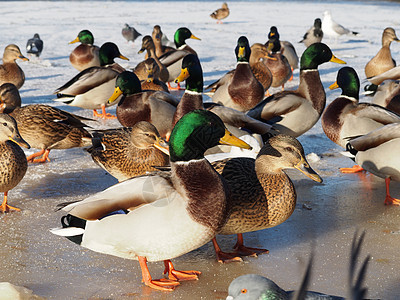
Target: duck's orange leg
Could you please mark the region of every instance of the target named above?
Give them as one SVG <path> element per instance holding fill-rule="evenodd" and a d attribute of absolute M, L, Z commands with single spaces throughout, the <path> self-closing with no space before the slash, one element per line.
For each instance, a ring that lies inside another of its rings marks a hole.
<path fill-rule="evenodd" d="M 363 171 L 364 171 L 366 170 L 362 168 L 362 167 L 358 165 L 355 165 L 351 168 L 340 168 L 340 171 L 343 173 L 355 173 Z"/>
<path fill-rule="evenodd" d="M 289 77 L 289 81 L 292 81 L 293 79 L 293 72 L 294 70 L 292 66 L 291 69 L 292 73 L 290 79 Z"/>
<path fill-rule="evenodd" d="M 177 281 L 198 280 L 198 275 L 202 274 L 201 273 L 200 271 L 196 271 L 192 270 L 188 271 L 180 271 L 175 269 L 171 261 L 169 260 L 165 260 L 164 263 L 165 267 L 164 274 L 168 273 L 168 278 L 171 280 Z"/>
<path fill-rule="evenodd" d="M 215 251 L 217 259 L 218 262 L 223 263 L 235 262 L 239 262 L 243 261 L 242 258 L 237 256 L 236 254 L 223 252 L 220 248 L 215 237 L 212 240 L 212 241 Z"/>
<path fill-rule="evenodd" d="M 101 107 L 102 112 L 100 115 L 95 108 L 93 111 L 93 115 L 94 117 L 98 117 L 104 119 L 116 119 L 117 117 L 109 113 L 106 113 L 105 108 L 105 104 L 102 104 Z"/>
<path fill-rule="evenodd" d="M 170 280 L 166 279 L 154 280 L 152 279 L 149 271 L 147 265 L 147 261 L 146 257 L 140 256 L 138 256 L 138 258 L 142 273 L 142 282 L 149 287 L 157 290 L 166 291 L 173 291 L 176 286 L 180 284 L 178 281 Z"/>
<path fill-rule="evenodd" d="M 15 207 L 13 207 L 7 204 L 8 191 L 4 192 L 4 198 L 1 206 L 0 207 L 0 211 L 4 213 L 9 212 L 9 210 L 13 210 L 20 211 L 20 209 Z"/>
<path fill-rule="evenodd" d="M 170 90 L 184 90 L 180 85 L 179 81 L 177 84 L 177 87 L 172 87 L 170 84 L 170 82 L 167 82 L 168 88 Z"/>
<path fill-rule="evenodd" d="M 267 253 L 269 253 L 269 250 L 265 249 L 257 248 L 252 248 L 244 246 L 243 239 L 243 234 L 241 233 L 239 234 L 237 234 L 237 242 L 234 248 L 235 249 L 235 253 L 241 256 L 250 256 L 257 257 L 257 255 Z"/>
<path fill-rule="evenodd" d="M 27 157 L 27 161 L 33 163 L 43 163 L 47 161 L 50 161 L 50 159 L 48 158 L 50 150 L 48 149 L 42 149 L 42 150 Z M 36 157 L 40 157 L 38 156 L 42 156 L 41 158 L 35 159 Z"/>
<path fill-rule="evenodd" d="M 385 180 L 386 188 L 386 195 L 384 204 L 387 205 L 395 205 L 399 206 L 400 204 L 400 199 L 397 199 L 390 196 L 389 187 L 390 182 L 390 178 L 386 178 Z"/>

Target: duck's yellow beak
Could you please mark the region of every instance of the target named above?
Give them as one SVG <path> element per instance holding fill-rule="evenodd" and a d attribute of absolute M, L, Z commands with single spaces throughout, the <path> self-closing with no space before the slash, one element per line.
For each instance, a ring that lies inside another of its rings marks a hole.
<path fill-rule="evenodd" d="M 68 43 L 71 44 L 75 43 L 80 42 L 80 41 L 79 37 L 77 37 L 72 41 Z"/>
<path fill-rule="evenodd" d="M 305 159 L 306 158 L 302 158 L 302 159 L 298 164 L 293 167 L 298 170 L 304 174 L 311 179 L 317 182 L 322 183 L 322 178 L 313 170 L 309 164 Z"/>
<path fill-rule="evenodd" d="M 245 47 L 239 47 L 238 53 L 238 57 L 244 57 Z"/>
<path fill-rule="evenodd" d="M 187 68 L 183 68 L 185 69 L 181 69 L 181 73 L 180 74 L 174 81 L 176 83 L 177 83 L 181 82 L 185 80 L 190 76 L 189 72 Z"/>
<path fill-rule="evenodd" d="M 141 48 L 138 52 L 138 54 L 140 54 L 144 52 L 145 50 L 145 48 Z"/>
<path fill-rule="evenodd" d="M 335 82 L 329 86 L 329 89 L 332 90 L 339 88 L 339 84 L 338 86 L 337 82 Z"/>
<path fill-rule="evenodd" d="M 268 54 L 263 57 L 270 60 L 272 60 L 276 61 L 278 59 L 274 57 L 273 57 Z"/>
<path fill-rule="evenodd" d="M 201 40 L 201 39 L 197 37 L 192 34 L 190 37 L 192 39 Z"/>
<path fill-rule="evenodd" d="M 219 142 L 221 145 L 225 145 L 234 146 L 246 149 L 252 150 L 252 147 L 248 144 L 235 136 L 230 132 L 226 129 L 225 130 L 225 135 L 221 138 Z"/>
<path fill-rule="evenodd" d="M 22 55 L 18 55 L 20 56 L 18 58 L 24 61 L 28 61 L 30 60 Z"/>
<path fill-rule="evenodd" d="M 108 99 L 108 103 L 110 104 L 114 102 L 119 96 L 123 94 L 123 93 L 119 87 L 115 87 L 115 89 L 112 96 Z"/>
<path fill-rule="evenodd" d="M 30 145 L 20 136 L 18 132 L 14 132 L 14 134 L 8 138 L 11 140 L 11 141 L 17 144 L 21 147 L 23 147 L 29 149 L 30 149 Z"/>
<path fill-rule="evenodd" d="M 331 57 L 330 62 L 332 62 L 342 64 L 346 64 L 346 62 L 340 59 L 333 55 L 332 54 L 332 59 Z"/>
<path fill-rule="evenodd" d="M 169 156 L 170 155 L 169 151 L 169 147 L 166 141 L 165 141 L 161 138 L 157 137 L 157 139 L 155 143 L 153 145 L 155 148 L 161 151 L 167 155 Z"/>
<path fill-rule="evenodd" d="M 121 54 L 119 57 L 121 59 L 130 61 L 129 60 L 129 59 Z"/>

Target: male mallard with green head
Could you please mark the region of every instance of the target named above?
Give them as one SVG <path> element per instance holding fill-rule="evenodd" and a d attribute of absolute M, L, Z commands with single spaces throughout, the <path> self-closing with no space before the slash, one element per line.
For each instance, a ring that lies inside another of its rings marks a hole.
<path fill-rule="evenodd" d="M 324 88 L 321 82 L 318 70 L 318 66 L 326 62 L 344 63 L 343 61 L 335 57 L 328 46 L 322 43 L 315 43 L 306 49 L 301 57 L 300 68 L 300 81 L 298 89 L 294 91 L 283 91 L 272 95 L 261 102 L 246 114 L 256 119 L 272 124 L 276 130 L 282 133 L 297 137 L 304 133 L 314 126 L 319 119 L 325 107 L 326 101 L 326 96 Z"/>
<path fill-rule="evenodd" d="M 82 71 L 61 87 L 54 92 L 58 98 L 53 100 L 62 102 L 67 105 L 80 107 L 86 109 L 92 109 L 94 116 L 100 117 L 105 119 L 110 118 L 114 118 L 116 117 L 106 113 L 105 108 L 112 104 L 107 101 L 113 92 L 116 78 L 124 69 L 113 61 L 116 58 L 120 58 L 124 60 L 130 60 L 121 54 L 117 46 L 114 43 L 108 42 L 101 46 L 99 53 L 100 61 L 100 66 L 91 67 Z M 102 114 L 97 113 L 96 109 L 102 109 Z M 117 102 L 112 103 L 116 104 Z"/>
<path fill-rule="evenodd" d="M 18 129 L 17 124 L 14 119 L 6 114 L 1 113 L 0 116 L 0 186 L 0 192 L 4 192 L 4 198 L 0 207 L 0 211 L 4 213 L 10 210 L 15 210 L 19 211 L 20 209 L 8 205 L 8 191 L 12 189 L 21 181 L 25 174 L 27 169 L 27 160 L 23 150 L 20 147 L 30 148 L 29 144 L 24 141 L 20 135 Z"/>
<path fill-rule="evenodd" d="M 181 271 L 175 270 L 170 260 L 198 248 L 211 240 L 224 224 L 226 212 L 226 195 L 223 180 L 204 157 L 204 151 L 222 142 L 242 147 L 249 146 L 230 134 L 219 117 L 209 111 L 197 110 L 187 114 L 180 119 L 172 131 L 170 139 L 171 176 L 162 176 L 157 173 L 132 178 L 115 185 L 82 201 L 68 204 L 62 209 L 70 214 L 62 218 L 63 228 L 52 230 L 53 233 L 71 237 L 82 246 L 95 251 L 129 259 L 139 260 L 143 281 L 149 287 L 164 291 L 172 291 L 181 280 L 197 280 L 200 271 Z M 147 266 L 147 261 L 160 261 L 164 260 L 169 279 L 153 280 Z"/>
<path fill-rule="evenodd" d="M 70 54 L 69 59 L 73 67 L 79 71 L 82 71 L 90 67 L 97 66 L 101 65 L 99 54 L 99 47 L 94 45 L 94 38 L 92 33 L 88 30 L 83 30 L 79 32 L 77 37 L 72 41 L 69 44 L 80 42 L 81 44 L 74 49 Z"/>

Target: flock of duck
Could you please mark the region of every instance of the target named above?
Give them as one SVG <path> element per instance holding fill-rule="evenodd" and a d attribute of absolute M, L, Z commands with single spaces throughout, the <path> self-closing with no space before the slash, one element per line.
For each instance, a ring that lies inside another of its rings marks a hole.
<path fill-rule="evenodd" d="M 350 153 L 358 165 L 342 172 L 368 171 L 386 180 L 387 192 L 384 204 L 400 205 L 400 200 L 389 196 L 389 180 L 400 181 L 400 162 L 394 149 L 400 145 L 399 84 L 394 80 L 400 78 L 389 48 L 392 41 L 399 41 L 392 27 L 383 30 L 381 50 L 366 64 L 365 73 L 375 87 L 377 104 L 359 103 L 360 81 L 353 67 L 343 67 L 338 71 L 337 80 L 330 88 L 342 88 L 342 95 L 326 106 L 326 95 L 319 76 L 318 65 L 330 62 L 343 64 L 321 40 L 324 35 L 357 34 L 334 22 L 327 12 L 325 25 L 319 18 L 301 40 L 307 47 L 299 59 L 290 42 L 281 41 L 276 26 L 271 27 L 267 42 L 251 45 L 245 36 L 239 36 L 235 50 L 237 67 L 204 89 L 201 62 L 195 51 L 185 43 L 188 38 L 199 40 L 188 28 L 182 27 L 175 32 L 173 48 L 157 24 L 153 29 L 153 33 L 142 38 L 140 53 L 146 51 L 146 58 L 132 70 L 126 70 L 114 62 L 116 58 L 127 60 L 114 43 L 108 42 L 97 48 L 90 30 L 82 30 L 71 43 L 81 42 L 70 55 L 70 63 L 80 72 L 65 84 L 55 90 L 56 100 L 68 105 L 93 110 L 94 117 L 117 118 L 123 128 L 88 131 L 86 122 L 94 121 L 51 106 L 40 104 L 22 106 L 18 90 L 25 82 L 24 72 L 16 63 L 17 59 L 27 60 L 15 44 L 5 47 L 0 73 L 0 148 L 0 189 L 4 194 L 4 200 L 0 208 L 2 212 L 19 209 L 8 205 L 7 193 L 23 179 L 29 164 L 49 161 L 50 150 L 86 146 L 94 162 L 118 179 L 118 183 L 81 201 L 58 205 L 68 214 L 61 219 L 62 227 L 51 231 L 94 251 L 139 261 L 144 284 L 157 290 L 172 291 L 181 281 L 198 279 L 201 271 L 177 271 L 170 260 L 189 252 L 212 240 L 219 262 L 241 261 L 242 256 L 262 254 L 269 250 L 245 247 L 243 233 L 274 227 L 288 219 L 295 209 L 296 195 L 293 183 L 283 170 L 293 167 L 314 181 L 322 182 L 321 177 L 308 164 L 302 145 L 295 139 L 312 128 L 320 118 L 327 137 Z M 260 280 L 263 291 L 271 283 L 263 278 L 248 278 L 235 280 L 229 289 L 229 299 L 259 299 L 250 297 L 252 287 L 241 287 Z M 215 236 L 237 234 L 236 248 L 228 253 L 221 250 Z M 147 267 L 147 262 L 164 261 L 167 278 L 153 279 Z M 39 56 L 44 43 L 36 33 L 26 46 L 29 54 Z M 296 90 L 284 90 L 284 86 L 300 63 L 299 85 Z M 121 34 L 129 41 L 133 41 L 142 35 L 126 23 Z M 178 85 L 185 80 L 185 90 L 180 100 L 170 94 L 171 82 Z M 226 2 L 222 8 L 210 16 L 221 21 L 230 14 Z M 232 147 L 247 148 L 246 157 L 234 156 Z M 26 157 L 21 147 L 39 149 L 37 153 Z M 105 111 L 110 105 L 117 105 L 115 117 Z M 269 95 L 268 88 L 281 86 L 283 91 Z M 212 103 L 203 102 L 203 91 L 213 99 Z M 383 85 L 388 91 L 383 97 L 380 89 Z M 146 192 L 150 184 L 155 192 Z"/>

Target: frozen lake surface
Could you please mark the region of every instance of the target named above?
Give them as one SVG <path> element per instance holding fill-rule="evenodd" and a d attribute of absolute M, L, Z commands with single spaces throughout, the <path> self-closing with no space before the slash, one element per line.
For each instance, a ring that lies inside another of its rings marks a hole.
<path fill-rule="evenodd" d="M 138 262 L 99 254 L 78 246 L 66 239 L 50 234 L 49 229 L 60 225 L 61 212 L 54 212 L 58 203 L 82 199 L 115 184 L 116 180 L 95 164 L 83 149 L 55 150 L 50 152 L 51 162 L 41 165 L 29 165 L 28 172 L 20 184 L 9 193 L 9 203 L 21 208 L 23 212 L 0 215 L 1 258 L 0 280 L 27 287 L 36 294 L 49 299 L 225 299 L 229 283 L 240 274 L 257 273 L 273 280 L 284 289 L 290 290 L 298 288 L 313 246 L 315 253 L 311 290 L 342 296 L 346 295 L 347 270 L 351 241 L 356 229 L 367 231 L 361 258 L 372 255 L 366 279 L 370 298 L 400 299 L 400 261 L 397 257 L 400 246 L 400 207 L 384 207 L 385 181 L 370 174 L 340 174 L 339 167 L 352 166 L 353 162 L 339 153 L 342 149 L 326 138 L 319 121 L 311 130 L 299 138 L 307 153 L 315 153 L 319 158 L 309 162 L 325 181 L 319 185 L 295 172 L 288 172 L 297 188 L 298 200 L 296 209 L 288 221 L 274 228 L 244 235 L 247 246 L 268 248 L 271 253 L 255 258 L 244 258 L 244 262 L 221 265 L 216 262 L 211 243 L 174 260 L 175 266 L 183 270 L 193 269 L 203 271 L 199 281 L 182 283 L 173 293 L 162 293 L 146 287 L 141 283 L 141 275 Z M 24 54 L 26 41 L 37 32 L 44 41 L 44 49 L 40 61 L 17 62 L 25 72 L 26 82 L 20 90 L 23 104 L 45 103 L 88 117 L 92 115 L 91 111 L 62 105 L 53 101 L 53 91 L 78 73 L 69 63 L 69 55 L 76 45 L 69 45 L 81 29 L 89 29 L 94 35 L 97 46 L 111 40 L 118 45 L 122 54 L 130 58 L 129 62 L 117 60 L 125 68 L 135 67 L 145 56 L 137 54 L 141 39 L 133 45 L 126 42 L 120 33 L 124 23 L 128 23 L 144 35 L 149 34 L 157 23 L 171 40 L 176 28 L 187 26 L 201 41 L 189 40 L 190 46 L 196 50 L 202 64 L 206 85 L 221 77 L 227 71 L 235 67 L 234 49 L 239 35 L 246 35 L 251 43 L 266 42 L 270 26 L 276 25 L 282 39 L 293 43 L 300 57 L 305 45 L 297 43 L 316 18 L 329 8 L 335 21 L 361 34 L 357 36 L 346 36 L 336 40 L 324 39 L 336 56 L 344 60 L 357 71 L 364 87 L 364 65 L 380 50 L 382 29 L 391 26 L 400 33 L 399 4 L 390 2 L 302 2 L 298 1 L 248 2 L 237 1 L 229 3 L 231 14 L 221 26 L 208 16 L 220 6 L 219 2 L 160 1 L 136 2 L 109 1 L 93 2 L 29 2 L 0 2 L 2 17 L 0 21 L 1 49 L 12 43 L 18 44 Z M 341 65 L 326 63 L 319 68 L 329 103 L 340 94 L 340 90 L 329 91 L 328 86 L 336 80 L 336 75 Z M 233 236 L 218 237 L 222 249 L 229 250 L 236 240 Z M 163 272 L 163 262 L 148 264 L 152 275 L 157 279 Z M 100 121 L 90 124 L 94 128 L 119 127 L 118 121 Z M 285 86 L 289 89 L 296 89 L 300 73 L 296 69 L 293 80 Z M 392 57 L 400 61 L 400 44 L 392 43 Z M 400 197 L 400 185 L 393 182 L 391 189 L 392 196 Z M 369 102 L 370 98 L 361 97 L 361 101 Z M 27 155 L 32 154 L 35 150 L 26 150 Z M 115 113 L 114 106 L 108 111 Z"/>

